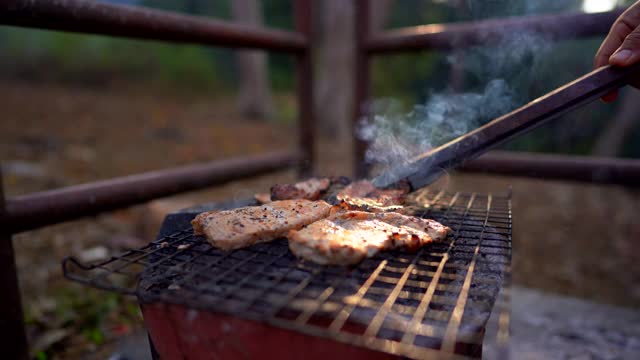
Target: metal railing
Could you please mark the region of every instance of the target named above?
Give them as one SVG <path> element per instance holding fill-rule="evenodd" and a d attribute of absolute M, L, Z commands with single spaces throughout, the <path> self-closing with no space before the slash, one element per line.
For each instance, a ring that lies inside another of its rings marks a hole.
<path fill-rule="evenodd" d="M 157 198 L 271 172 L 297 168 L 301 176 L 308 176 L 312 172 L 314 156 L 314 116 L 312 106 L 312 88 L 311 43 L 311 0 L 295 0 L 295 32 L 253 27 L 195 16 L 134 6 L 119 5 L 83 0 L 7 0 L 0 2 L 0 25 L 4 25 L 93 34 L 242 49 L 255 49 L 291 53 L 296 59 L 298 115 L 298 151 L 279 152 L 194 165 L 140 174 L 5 199 L 2 188 L 0 171 L 0 291 L 3 295 L 0 301 L 0 327 L 3 335 L 0 344 L 4 357 L 11 359 L 25 359 L 29 358 L 12 244 L 12 234 L 145 202 Z"/>
<path fill-rule="evenodd" d="M 530 16 L 448 24 L 434 24 L 396 29 L 371 34 L 369 23 L 370 0 L 357 0 L 356 21 L 356 72 L 355 101 L 356 105 L 353 118 L 353 129 L 357 127 L 362 118 L 370 116 L 367 104 L 370 99 L 371 75 L 371 57 L 397 53 L 426 50 L 451 50 L 463 47 L 493 43 L 515 32 L 526 32 L 544 35 L 547 39 L 556 41 L 601 35 L 606 35 L 614 21 L 621 15 L 624 9 L 616 9 L 608 12 L 589 14 L 582 13 Z M 537 177 L 583 181 L 631 186 L 640 186 L 640 161 L 609 158 L 594 158 L 579 156 L 565 156 L 496 152 L 467 162 L 459 170 L 516 176 Z M 354 173 L 359 177 L 367 177 L 369 170 L 364 158 L 368 143 L 354 137 L 354 150 L 355 154 Z"/>

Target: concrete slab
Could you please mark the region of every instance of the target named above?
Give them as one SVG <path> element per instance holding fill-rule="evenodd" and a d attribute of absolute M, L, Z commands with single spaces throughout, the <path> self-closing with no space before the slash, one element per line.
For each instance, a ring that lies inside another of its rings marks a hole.
<path fill-rule="evenodd" d="M 636 308 L 625 308 L 595 303 L 579 299 L 556 295 L 525 288 L 513 287 L 511 294 L 511 330 L 508 352 L 510 359 L 640 359 L 640 305 Z M 486 359 L 496 359 L 499 353 L 493 344 L 485 345 L 483 357 Z"/>

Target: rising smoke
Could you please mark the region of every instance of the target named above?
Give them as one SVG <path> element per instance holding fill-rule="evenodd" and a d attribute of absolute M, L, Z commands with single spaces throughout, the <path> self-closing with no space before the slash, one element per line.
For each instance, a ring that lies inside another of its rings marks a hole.
<path fill-rule="evenodd" d="M 425 105 L 416 105 L 410 113 L 406 114 L 399 112 L 400 104 L 395 100 L 379 100 L 373 105 L 375 114 L 372 123 L 362 125 L 360 132 L 361 138 L 371 143 L 366 154 L 366 161 L 385 167 L 406 163 L 415 156 L 443 143 L 466 133 L 479 125 L 481 119 L 489 119 L 511 110 L 513 96 L 508 85 L 502 80 L 493 80 L 488 83 L 482 93 L 433 94 Z"/>
<path fill-rule="evenodd" d="M 373 116 L 371 121 L 362 121 L 358 133 L 359 137 L 369 143 L 365 161 L 374 165 L 378 172 L 387 171 L 394 167 L 409 163 L 411 159 L 468 132 L 492 119 L 508 112 L 526 101 L 526 89 L 533 79 L 543 58 L 550 50 L 548 39 L 525 33 L 520 33 L 501 40 L 496 46 L 471 48 L 457 57 L 464 59 L 463 64 L 466 78 L 471 78 L 477 83 L 484 84 L 480 91 L 459 93 L 445 92 L 432 92 L 424 104 L 415 105 L 410 113 L 403 112 L 400 102 L 392 99 L 378 99 L 369 105 Z"/>

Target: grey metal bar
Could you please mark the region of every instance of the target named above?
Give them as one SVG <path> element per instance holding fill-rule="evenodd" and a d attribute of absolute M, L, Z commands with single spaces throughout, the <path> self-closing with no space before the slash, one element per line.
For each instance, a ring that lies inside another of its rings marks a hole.
<path fill-rule="evenodd" d="M 295 52 L 304 51 L 308 46 L 308 40 L 304 35 L 280 30 L 261 28 L 223 22 L 202 17 L 192 16 L 141 7 L 103 3 L 87 0 L 5 0 L 0 2 L 0 24 L 75 32 L 186 43 L 192 43 L 237 48 L 256 48 L 268 50 Z"/>
<path fill-rule="evenodd" d="M 15 255 L 12 240 L 12 234 L 3 225 L 0 229 L 0 346 L 3 356 L 8 359 L 13 359 L 26 360 L 30 358 L 28 348 L 23 314 L 15 260 Z M 0 168 L 0 220 L 7 217 L 2 179 L 2 171 Z"/>
<path fill-rule="evenodd" d="M 413 51 L 429 49 L 449 50 L 467 46 L 489 44 L 514 33 L 530 32 L 547 36 L 553 40 L 570 39 L 607 34 L 612 24 L 625 9 L 617 9 L 608 12 L 589 14 L 581 13 L 549 15 L 520 17 L 472 22 L 444 24 L 435 24 L 397 29 L 373 35 L 366 43 L 366 50 L 371 54 L 393 52 Z"/>
<path fill-rule="evenodd" d="M 474 160 L 469 161 L 458 169 L 467 172 L 551 179 L 622 185 L 632 187 L 640 187 L 640 159 L 632 159 L 610 158 L 533 153 L 492 151 Z"/>
<path fill-rule="evenodd" d="M 270 154 L 239 158 L 146 173 L 81 185 L 9 198 L 6 203 L 6 216 L 1 219 L 0 228 L 9 230 L 15 233 L 95 214 L 144 202 L 161 197 L 221 184 L 234 180 L 268 173 L 289 168 L 298 164 L 299 156 L 284 152 L 275 152 Z"/>

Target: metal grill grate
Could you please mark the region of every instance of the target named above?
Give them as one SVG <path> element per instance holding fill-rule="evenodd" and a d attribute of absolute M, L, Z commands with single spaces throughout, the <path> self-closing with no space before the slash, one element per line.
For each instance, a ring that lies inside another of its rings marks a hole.
<path fill-rule="evenodd" d="M 72 258 L 64 259 L 63 270 L 67 278 L 99 288 L 135 295 L 143 302 L 167 302 L 262 321 L 272 325 L 418 359 L 435 350 L 448 353 L 458 352 L 460 347 L 481 346 L 484 334 L 484 329 L 501 286 L 509 271 L 511 255 L 511 202 L 509 196 L 436 192 L 425 190 L 413 195 L 410 202 L 415 215 L 432 218 L 452 228 L 454 232 L 445 242 L 432 244 L 414 253 L 399 251 L 384 252 L 352 268 L 322 266 L 298 260 L 290 253 L 285 239 L 225 253 L 211 247 L 202 236 L 196 236 L 188 229 L 160 239 L 140 249 L 132 250 L 96 265 L 85 265 Z"/>

